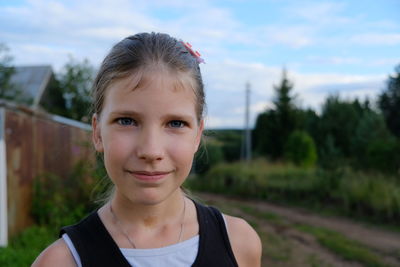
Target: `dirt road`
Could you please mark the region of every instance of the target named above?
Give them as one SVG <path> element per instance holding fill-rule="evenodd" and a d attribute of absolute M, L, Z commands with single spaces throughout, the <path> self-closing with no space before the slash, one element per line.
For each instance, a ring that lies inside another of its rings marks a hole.
<path fill-rule="evenodd" d="M 263 266 L 392 266 L 400 266 L 400 234 L 371 227 L 347 219 L 334 217 L 326 217 L 299 209 L 280 206 L 260 201 L 252 201 L 235 199 L 212 194 L 196 194 L 204 202 L 218 207 L 226 213 L 245 218 L 256 228 L 263 241 Z M 320 238 L 319 229 L 324 233 L 328 231 L 333 233 L 332 237 L 341 236 L 351 241 L 356 241 L 350 249 L 343 245 L 335 248 L 334 240 Z M 310 226 L 313 232 L 301 231 L 299 226 Z"/>

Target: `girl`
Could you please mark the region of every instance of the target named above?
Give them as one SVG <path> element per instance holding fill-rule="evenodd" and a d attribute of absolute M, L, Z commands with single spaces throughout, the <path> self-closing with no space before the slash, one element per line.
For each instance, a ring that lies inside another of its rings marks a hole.
<path fill-rule="evenodd" d="M 63 228 L 59 239 L 40 254 L 32 266 L 169 266 L 173 267 L 186 266 L 230 266 L 253 267 L 260 266 L 261 243 L 257 234 L 244 220 L 222 214 L 217 209 L 205 206 L 190 199 L 182 191 L 181 186 L 190 171 L 194 155 L 199 146 L 203 129 L 204 90 L 199 65 L 201 58 L 189 46 L 165 34 L 153 33 L 141 33 L 127 38 L 115 45 L 104 60 L 98 73 L 93 87 L 95 100 L 92 121 L 93 134 L 92 138 L 96 150 L 103 154 L 106 170 L 115 187 L 110 201 L 76 225 Z"/>

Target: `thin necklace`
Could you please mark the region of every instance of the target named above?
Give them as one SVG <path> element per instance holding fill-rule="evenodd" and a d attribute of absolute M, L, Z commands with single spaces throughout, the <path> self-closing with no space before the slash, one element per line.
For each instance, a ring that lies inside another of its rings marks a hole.
<path fill-rule="evenodd" d="M 118 228 L 123 234 L 130 244 L 135 250 L 136 246 L 129 236 L 128 233 L 123 227 L 120 220 L 119 219 L 114 212 L 112 208 L 111 201 L 109 204 L 109 208 L 114 220 L 116 221 Z M 184 196 L 183 199 L 183 203 L 184 205 L 182 215 L 181 223 L 180 232 L 178 240 L 178 243 L 180 243 L 182 239 L 184 228 L 184 223 L 186 206 L 186 202 Z"/>

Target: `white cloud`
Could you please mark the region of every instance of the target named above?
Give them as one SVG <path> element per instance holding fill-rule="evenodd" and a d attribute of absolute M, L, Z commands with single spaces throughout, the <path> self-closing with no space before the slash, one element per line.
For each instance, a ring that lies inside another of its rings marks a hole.
<path fill-rule="evenodd" d="M 338 94 L 347 97 L 353 98 L 358 97 L 363 98 L 368 97 L 372 99 L 382 90 L 386 76 L 384 75 L 354 75 L 332 74 L 309 74 L 293 73 L 293 78 L 295 85 L 295 91 L 297 91 L 302 101 L 304 107 L 312 107 L 318 111 L 327 96 L 331 94 Z"/>
<path fill-rule="evenodd" d="M 375 59 L 367 61 L 366 64 L 370 66 L 395 66 L 399 64 L 400 63 L 400 59 L 398 58 L 378 58 L 380 59 Z"/>
<path fill-rule="evenodd" d="M 351 43 L 363 45 L 390 45 L 388 46 L 395 45 L 400 45 L 400 34 L 398 33 L 368 33 L 364 34 L 358 34 L 353 36 L 350 40 Z"/>
<path fill-rule="evenodd" d="M 251 105 L 249 109 L 249 110 L 251 114 L 257 114 L 262 112 L 265 111 L 265 110 L 273 107 L 273 105 L 271 101 L 260 101 L 254 98 L 249 101 L 257 101 Z M 243 106 L 239 106 L 241 107 L 237 107 L 232 110 L 232 113 L 235 114 L 243 115 L 245 112 L 245 107 Z"/>
<path fill-rule="evenodd" d="M 314 22 L 322 23 L 325 22 L 347 22 L 348 20 L 347 18 L 338 16 L 338 13 L 343 10 L 345 6 L 344 3 L 334 2 L 311 2 L 307 3 L 301 2 L 295 2 L 295 4 L 289 6 L 286 10 L 289 16 L 295 17 Z"/>
<path fill-rule="evenodd" d="M 252 102 L 251 111 L 253 123 L 257 113 L 272 105 L 273 85 L 279 83 L 283 69 L 277 55 L 283 53 L 281 58 L 293 58 L 292 51 L 303 55 L 311 65 L 337 65 L 393 66 L 399 62 L 396 58 L 367 58 L 351 56 L 353 45 L 400 45 L 400 35 L 395 32 L 399 24 L 386 20 L 369 22 L 372 28 L 366 28 L 375 33 L 363 33 L 356 25 L 365 25 L 355 22 L 365 22 L 361 16 L 346 17 L 342 15 L 347 6 L 341 2 L 304 3 L 294 2 L 284 9 L 283 20 L 277 19 L 250 28 L 234 15 L 229 8 L 218 6 L 212 1 L 157 0 L 153 1 L 108 0 L 90 1 L 61 1 L 29 0 L 26 6 L 0 7 L 0 34 L 11 48 L 17 63 L 32 64 L 52 64 L 58 70 L 68 59 L 68 53 L 79 59 L 88 58 L 94 65 L 98 65 L 112 45 L 127 35 L 145 31 L 158 31 L 167 32 L 193 44 L 195 49 L 201 53 L 207 62 L 202 68 L 209 108 L 208 127 L 242 127 L 243 123 L 245 83 L 249 81 L 252 87 Z M 289 78 L 294 81 L 294 91 L 299 94 L 299 100 L 303 105 L 318 108 L 328 93 L 337 92 L 350 97 L 376 94 L 381 88 L 386 75 L 357 75 L 338 73 L 321 74 L 317 71 L 310 73 L 299 59 L 293 59 L 293 63 L 288 64 Z M 177 16 L 160 18 L 152 15 L 155 9 L 165 10 L 172 9 Z M 344 26 L 355 27 L 357 31 L 327 35 L 325 30 L 330 29 L 330 33 L 336 32 L 338 24 L 345 30 Z M 324 53 L 325 46 L 335 47 L 335 51 L 328 55 Z M 385 27 L 393 33 L 379 33 L 380 27 Z M 241 51 L 229 50 L 230 46 L 239 47 Z M 343 42 L 344 36 L 353 36 Z M 245 58 L 250 54 L 253 59 Z M 320 55 L 318 50 L 324 50 Z"/>
<path fill-rule="evenodd" d="M 355 64 L 359 64 L 363 61 L 359 58 L 351 57 L 341 57 L 337 56 L 331 57 L 311 56 L 310 56 L 306 59 L 311 63 L 327 65 L 334 64 L 332 65 Z"/>
<path fill-rule="evenodd" d="M 282 72 L 281 68 L 268 66 L 260 63 L 246 63 L 230 60 L 210 65 L 206 65 L 203 69 L 203 76 L 206 84 L 207 94 L 207 100 L 209 107 L 208 115 L 211 117 L 209 127 L 242 127 L 244 122 L 245 100 L 245 82 L 250 81 L 252 90 L 251 99 L 251 124 L 254 125 L 257 115 L 264 110 L 273 106 L 272 99 L 274 95 L 273 86 L 280 83 Z M 288 70 L 288 79 L 294 83 L 294 88 L 293 92 L 298 95 L 298 103 L 305 108 L 310 107 L 318 111 L 328 95 L 338 93 L 342 96 L 352 98 L 358 97 L 363 98 L 368 97 L 372 99 L 382 90 L 386 76 L 384 75 L 372 75 L 328 74 L 314 73 L 310 74 L 306 74 L 296 71 Z"/>
<path fill-rule="evenodd" d="M 264 45 L 276 44 L 279 45 L 284 45 L 288 46 L 292 48 L 299 48 L 311 45 L 315 42 L 314 39 L 314 27 L 306 26 L 284 25 L 270 25 L 272 26 L 267 26 L 263 29 L 261 29 L 261 36 L 264 36 L 261 39 Z"/>
<path fill-rule="evenodd" d="M 209 129 L 222 128 L 242 128 L 244 124 L 244 122 L 243 118 L 238 116 L 231 118 L 220 117 L 214 116 L 207 116 L 205 120 L 205 128 Z"/>

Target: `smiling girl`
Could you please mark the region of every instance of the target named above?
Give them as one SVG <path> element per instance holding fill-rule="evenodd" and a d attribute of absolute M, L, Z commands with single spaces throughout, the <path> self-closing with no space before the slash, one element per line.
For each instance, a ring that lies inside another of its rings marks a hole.
<path fill-rule="evenodd" d="M 181 185 L 189 175 L 194 155 L 200 145 L 203 129 L 204 91 L 199 65 L 201 58 L 188 45 L 166 34 L 152 33 L 141 33 L 127 38 L 116 44 L 104 60 L 94 83 L 94 114 L 92 118 L 93 142 L 96 150 L 102 154 L 108 175 L 115 186 L 111 200 L 77 224 L 62 229 L 60 238 L 39 255 L 33 266 L 169 266 L 173 267 L 192 266 L 222 267 L 227 266 L 260 267 L 261 243 L 256 232 L 244 220 L 220 213 L 217 209 L 203 205 L 189 198 L 182 192 Z"/>

